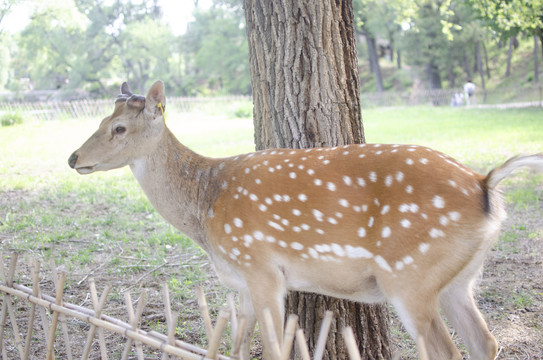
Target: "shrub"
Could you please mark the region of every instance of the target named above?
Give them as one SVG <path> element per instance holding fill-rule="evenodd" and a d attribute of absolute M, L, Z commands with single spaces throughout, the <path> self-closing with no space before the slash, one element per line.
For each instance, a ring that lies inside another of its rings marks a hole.
<path fill-rule="evenodd" d="M 1 126 L 9 126 L 21 124 L 23 123 L 23 116 L 18 112 L 8 112 L 1 116 L 0 120 Z"/>

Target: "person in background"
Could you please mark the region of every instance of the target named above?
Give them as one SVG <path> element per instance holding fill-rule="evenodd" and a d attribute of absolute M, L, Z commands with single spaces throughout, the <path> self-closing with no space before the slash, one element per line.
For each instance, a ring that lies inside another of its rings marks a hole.
<path fill-rule="evenodd" d="M 466 105 L 470 105 L 471 102 L 474 101 L 475 89 L 476 88 L 475 85 L 469 77 L 467 81 L 464 85 L 464 90 Z"/>

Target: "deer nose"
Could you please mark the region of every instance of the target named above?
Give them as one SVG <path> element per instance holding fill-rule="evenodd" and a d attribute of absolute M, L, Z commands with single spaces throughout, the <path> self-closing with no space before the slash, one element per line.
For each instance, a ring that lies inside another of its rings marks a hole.
<path fill-rule="evenodd" d="M 69 166 L 73 169 L 74 169 L 78 158 L 78 156 L 75 152 L 69 157 L 68 162 Z"/>

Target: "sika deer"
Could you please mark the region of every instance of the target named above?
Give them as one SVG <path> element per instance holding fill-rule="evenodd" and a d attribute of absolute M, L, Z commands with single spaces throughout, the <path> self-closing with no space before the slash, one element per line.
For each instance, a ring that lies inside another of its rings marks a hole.
<path fill-rule="evenodd" d="M 518 167 L 527 166 L 543 171 L 543 154 L 512 158 L 484 177 L 442 153 L 421 146 L 373 144 L 299 150 L 277 149 L 218 159 L 207 158 L 194 153 L 179 142 L 165 125 L 161 108 L 165 104 L 164 85 L 159 80 L 151 88 L 146 98 L 132 94 L 124 82 L 112 115 L 104 119 L 96 132 L 69 158 L 69 165 L 82 174 L 129 166 L 153 205 L 164 218 L 206 250 L 222 282 L 240 292 L 241 313 L 251 319 L 252 329 L 256 318 L 261 321 L 263 308 L 271 309 L 278 339 L 282 336 L 284 295 L 290 288 L 370 303 L 388 300 L 393 304 L 410 335 L 417 340 L 419 353 L 428 355 L 430 359 L 461 359 L 460 353 L 454 345 L 438 312 L 439 304 L 468 347 L 472 359 L 493 359 L 497 351 L 497 344 L 475 304 L 471 291 L 472 283 L 499 232 L 505 213 L 500 194 L 496 189 L 499 182 Z"/>

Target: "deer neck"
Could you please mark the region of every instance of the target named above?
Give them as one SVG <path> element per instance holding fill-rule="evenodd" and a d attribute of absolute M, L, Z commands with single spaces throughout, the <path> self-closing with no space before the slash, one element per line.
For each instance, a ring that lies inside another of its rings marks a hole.
<path fill-rule="evenodd" d="M 215 161 L 197 154 L 180 143 L 167 127 L 165 128 L 161 139 L 153 150 L 147 155 L 134 161 L 130 168 L 140 184 L 151 203 L 160 215 L 182 232 L 200 245 L 204 250 L 209 251 L 209 246 L 205 234 L 204 224 L 206 219 L 213 216 L 211 207 L 218 192 L 217 180 L 216 176 L 217 172 Z"/>

